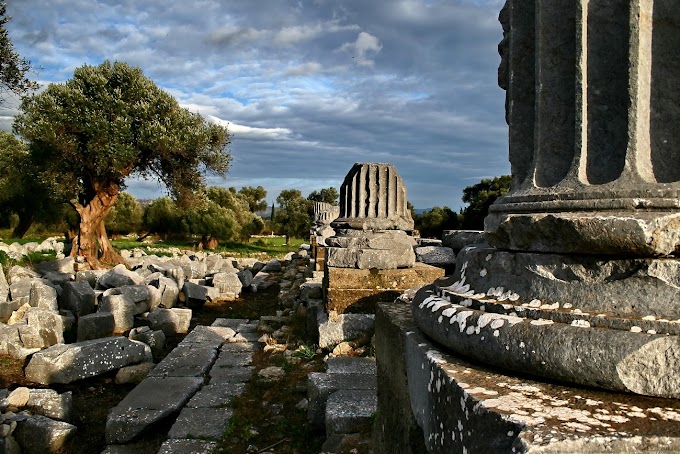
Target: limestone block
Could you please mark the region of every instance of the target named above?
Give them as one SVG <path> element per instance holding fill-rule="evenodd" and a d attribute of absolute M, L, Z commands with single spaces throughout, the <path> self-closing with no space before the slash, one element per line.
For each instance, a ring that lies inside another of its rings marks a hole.
<path fill-rule="evenodd" d="M 87 281 L 76 281 L 74 282 L 68 282 L 64 284 L 61 300 L 61 308 L 69 310 L 76 318 L 95 312 L 95 293 L 94 291 Z"/>
<path fill-rule="evenodd" d="M 263 271 L 268 273 L 273 272 L 277 272 L 281 271 L 282 267 L 280 261 L 277 259 L 270 259 L 265 265 L 262 269 L 261 271 Z"/>
<path fill-rule="evenodd" d="M 202 309 L 208 298 L 207 294 L 208 290 L 206 286 L 194 284 L 188 281 L 186 281 L 182 290 L 184 294 L 185 298 L 185 303 L 189 309 L 198 310 Z"/>
<path fill-rule="evenodd" d="M 205 262 L 192 260 L 188 260 L 181 262 L 180 266 L 184 272 L 185 279 L 203 279 L 206 277 L 207 267 Z"/>
<path fill-rule="evenodd" d="M 9 300 L 11 301 L 0 300 L 0 322 L 4 323 L 8 321 L 14 311 L 16 311 L 23 304 L 21 300 Z"/>
<path fill-rule="evenodd" d="M 97 282 L 97 286 L 102 289 L 106 289 L 120 287 L 130 285 L 138 285 L 143 284 L 143 277 L 138 274 L 127 269 L 124 264 L 119 264 L 101 276 Z"/>
<path fill-rule="evenodd" d="M 422 246 L 415 249 L 416 257 L 417 261 L 436 266 L 450 266 L 455 264 L 456 260 L 456 256 L 452 248 L 447 247 L 427 246 Z"/>
<path fill-rule="evenodd" d="M 230 383 L 216 382 L 205 386 L 193 396 L 186 406 L 190 408 L 223 408 L 228 407 L 234 398 L 242 394 L 245 390 L 246 383 Z"/>
<path fill-rule="evenodd" d="M 57 289 L 57 293 L 59 294 L 61 289 L 66 282 L 74 280 L 74 274 L 70 274 L 53 271 L 42 272 L 42 278 Z"/>
<path fill-rule="evenodd" d="M 46 385 L 54 383 L 69 383 L 76 380 L 93 376 L 128 365 L 146 361 L 151 359 L 151 352 L 148 346 L 140 342 L 131 341 L 123 337 L 111 337 L 70 344 L 59 344 L 34 354 L 25 370 L 26 379 Z"/>
<path fill-rule="evenodd" d="M 362 374 L 376 375 L 377 371 L 376 361 L 375 358 L 369 357 L 333 357 L 335 358 L 330 358 L 326 361 L 327 367 L 326 373 L 332 374 L 333 373 Z"/>
<path fill-rule="evenodd" d="M 68 391 L 61 394 L 54 390 L 50 389 L 31 389 L 29 395 L 25 408 L 33 414 L 43 415 L 49 418 L 66 422 L 70 422 L 72 413 L 72 392 Z"/>
<path fill-rule="evenodd" d="M 333 313 L 329 316 L 325 313 L 321 313 L 319 319 L 318 325 L 319 339 L 319 347 L 324 348 L 330 347 L 344 341 L 355 339 L 361 336 L 370 336 L 374 328 L 374 315 L 370 314 L 339 314 Z"/>
<path fill-rule="evenodd" d="M 248 269 L 243 269 L 236 274 L 241 282 L 241 286 L 244 290 L 245 289 L 249 288 L 252 282 L 254 277 L 252 272 Z"/>
<path fill-rule="evenodd" d="M 192 309 L 186 309 L 174 308 L 170 309 L 156 308 L 149 313 L 147 320 L 150 324 L 152 329 L 157 330 L 161 330 L 167 336 L 178 334 L 184 334 L 188 332 L 192 314 Z"/>
<path fill-rule="evenodd" d="M 28 279 L 36 279 L 40 277 L 38 273 L 28 268 L 17 265 L 13 265 L 8 272 L 7 277 L 9 284 L 13 284 L 21 280 Z"/>
<path fill-rule="evenodd" d="M 175 423 L 168 433 L 168 438 L 175 439 L 189 439 L 194 438 L 218 441 L 224 433 L 233 414 L 233 410 L 229 408 L 184 408 L 180 413 Z"/>
<path fill-rule="evenodd" d="M 136 305 L 126 296 L 121 294 L 112 294 L 104 296 L 99 306 L 99 311 L 111 313 L 114 321 L 114 333 L 121 334 L 130 330 L 134 325 L 134 316 L 136 315 L 137 309 Z"/>
<path fill-rule="evenodd" d="M 213 286 L 219 289 L 219 293 L 233 293 L 238 296 L 241 292 L 243 284 L 240 279 L 236 272 L 231 273 L 218 273 L 213 276 Z"/>
<path fill-rule="evenodd" d="M 151 281 L 150 280 L 150 285 L 157 287 L 161 294 L 159 305 L 160 307 L 169 309 L 177 305 L 180 290 L 174 279 L 166 277 L 160 277 Z"/>
<path fill-rule="evenodd" d="M 116 374 L 115 381 L 116 384 L 137 384 L 142 382 L 149 374 L 155 366 L 155 364 L 151 362 L 146 362 L 120 368 Z"/>
<path fill-rule="evenodd" d="M 27 454 L 61 453 L 68 448 L 70 439 L 74 436 L 77 430 L 76 426 L 70 424 L 62 421 L 56 421 L 41 415 L 34 415 L 18 423 L 15 431 L 13 435 L 21 447 L 21 452 Z"/>
<path fill-rule="evenodd" d="M 41 349 L 46 346 L 41 336 L 39 331 L 36 326 L 30 326 L 26 324 L 17 324 L 17 327 L 22 347 L 28 349 Z"/>
<path fill-rule="evenodd" d="M 129 339 L 139 341 L 149 345 L 154 356 L 155 357 L 159 357 L 162 353 L 165 346 L 166 337 L 162 330 L 152 330 L 148 327 L 144 326 L 145 327 L 133 328 L 129 334 Z"/>
<path fill-rule="evenodd" d="M 8 297 L 9 289 L 9 285 L 2 267 L 0 267 L 0 300 L 4 298 Z"/>
<path fill-rule="evenodd" d="M 150 374 L 151 377 L 203 377 L 209 370 L 217 356 L 218 351 L 216 348 L 191 346 L 192 347 L 177 347 L 158 364 Z"/>
<path fill-rule="evenodd" d="M 67 257 L 62 259 L 47 261 L 39 263 L 36 267 L 40 273 L 50 272 L 57 272 L 71 275 L 75 274 L 75 261 L 73 257 Z"/>
<path fill-rule="evenodd" d="M 250 380 L 254 370 L 254 366 L 244 366 L 242 367 L 236 367 L 214 368 L 210 369 L 209 373 L 210 379 L 210 383 L 244 383 Z"/>
<path fill-rule="evenodd" d="M 12 283 L 9 288 L 11 299 L 17 301 L 22 301 L 21 305 L 30 301 L 30 293 L 33 282 L 42 282 L 36 278 L 26 278 L 24 279 L 19 279 Z"/>
<path fill-rule="evenodd" d="M 92 289 L 97 288 L 97 284 L 100 278 L 109 271 L 103 270 L 80 270 L 76 272 L 76 281 L 84 281 L 88 283 Z"/>
<path fill-rule="evenodd" d="M 42 348 L 63 343 L 64 339 L 63 334 L 64 330 L 62 318 L 58 313 L 51 310 L 43 309 L 36 307 L 32 307 L 26 312 L 27 326 L 35 329 L 40 340 L 40 345 L 34 345 Z M 24 344 L 24 346 L 29 347 L 28 345 Z M 20 331 L 20 336 L 23 338 Z"/>
<path fill-rule="evenodd" d="M 95 313 L 86 315 L 79 318 L 77 326 L 77 341 L 82 342 L 88 340 L 114 336 L 115 324 L 113 313 L 102 311 Z"/>
<path fill-rule="evenodd" d="M 215 442 L 192 439 L 169 439 L 162 444 L 157 454 L 210 454 L 216 449 L 217 445 Z"/>
<path fill-rule="evenodd" d="M 340 248 L 328 247 L 326 254 L 326 262 L 329 266 L 347 268 L 370 269 L 388 269 L 407 268 L 412 267 L 415 263 L 415 255 L 412 248 L 406 247 L 390 250 L 367 249 L 347 248 Z"/>
<path fill-rule="evenodd" d="M 470 230 L 447 230 L 443 232 L 442 241 L 443 246 L 450 247 L 453 251 L 457 252 L 468 246 L 481 244 L 486 242 L 486 239 L 484 231 Z"/>
<path fill-rule="evenodd" d="M 373 415 L 377 412 L 377 394 L 375 390 L 338 390 L 329 396 L 326 404 L 325 417 L 326 432 L 327 436 L 334 434 L 343 434 L 359 432 L 368 428 L 371 424 Z"/>
<path fill-rule="evenodd" d="M 31 285 L 29 296 L 29 304 L 33 307 L 51 310 L 58 313 L 57 290 L 49 285 L 35 280 Z"/>
<path fill-rule="evenodd" d="M 346 390 L 368 390 L 374 392 L 376 391 L 377 384 L 375 376 L 363 374 L 330 374 L 313 372 L 308 375 L 307 387 L 309 403 L 307 417 L 311 424 L 315 426 L 323 426 L 325 418 L 326 404 L 329 396 L 333 393 L 341 389 Z"/>
<path fill-rule="evenodd" d="M 229 327 L 208 326 L 198 325 L 180 342 L 179 346 L 190 346 L 218 348 L 222 346 L 228 339 L 234 336 L 235 330 Z"/>
<path fill-rule="evenodd" d="M 159 378 L 151 377 L 144 380 L 115 407 L 110 411 L 106 424 L 106 442 L 110 444 L 128 442 L 157 423 L 177 412 L 182 408 L 203 384 L 203 378 L 195 377 L 175 377 Z"/>
<path fill-rule="evenodd" d="M 18 325 L 13 325 L 9 326 L 4 324 L 0 324 L 0 355 L 9 355 L 9 345 L 20 345 L 21 341 L 18 330 Z"/>
<path fill-rule="evenodd" d="M 123 295 L 130 301 L 135 304 L 135 315 L 138 315 L 148 311 L 151 307 L 155 307 L 159 305 L 161 296 L 157 288 L 149 285 L 127 285 L 106 290 L 103 294 L 104 298 L 110 295 Z"/>

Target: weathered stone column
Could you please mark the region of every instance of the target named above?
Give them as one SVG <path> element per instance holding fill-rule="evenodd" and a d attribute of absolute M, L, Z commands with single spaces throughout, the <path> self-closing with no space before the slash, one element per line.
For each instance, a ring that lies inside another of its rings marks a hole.
<path fill-rule="evenodd" d="M 673 254 L 680 245 L 680 135 L 676 132 L 680 119 L 680 59 L 676 56 L 680 45 L 680 9 L 674 0 L 528 0 L 508 2 L 501 17 L 507 35 L 500 47 L 504 60 L 499 75 L 501 85 L 507 87 L 507 117 L 510 127 L 510 157 L 514 185 L 509 193 L 492 206 L 485 225 L 491 244 L 502 249 L 548 252 L 599 254 L 649 257 Z"/>
<path fill-rule="evenodd" d="M 490 246 L 470 246 L 459 253 L 455 274 L 420 290 L 413 304 L 414 319 L 426 334 L 455 352 L 495 366 L 561 381 L 653 396 L 680 398 L 680 260 L 676 256 L 680 248 L 680 128 L 680 7 L 672 0 L 508 0 L 501 14 L 505 36 L 499 50 L 503 59 L 499 72 L 500 85 L 507 89 L 507 113 L 513 183 L 510 193 L 493 204 L 484 224 Z"/>
<path fill-rule="evenodd" d="M 413 248 L 415 240 L 406 233 L 414 229 L 414 223 L 407 205 L 406 188 L 403 181 L 392 164 L 384 163 L 355 163 L 345 178 L 340 191 L 340 216 L 330 224 L 336 231 L 336 236 L 328 239 L 327 244 L 334 247 L 328 250 L 327 264 L 334 267 L 368 269 L 391 269 L 411 267 L 415 264 L 415 254 Z"/>

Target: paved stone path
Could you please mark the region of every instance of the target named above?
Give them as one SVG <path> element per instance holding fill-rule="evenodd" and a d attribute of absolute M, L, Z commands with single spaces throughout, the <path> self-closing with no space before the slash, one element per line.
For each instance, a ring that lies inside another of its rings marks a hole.
<path fill-rule="evenodd" d="M 210 453 L 227 427 L 233 411 L 227 407 L 233 398 L 243 393 L 246 383 L 251 377 L 254 368 L 251 364 L 254 352 L 260 348 L 256 329 L 257 321 L 251 323 L 244 319 L 216 319 L 212 326 L 198 326 L 184 338 L 182 342 L 155 367 L 146 379 L 128 394 L 110 413 L 106 425 L 106 440 L 108 445 L 102 454 L 125 454 L 134 452 L 134 448 L 126 444 L 158 422 L 179 412 L 176 421 L 168 433 L 168 440 L 160 447 L 159 454 Z"/>

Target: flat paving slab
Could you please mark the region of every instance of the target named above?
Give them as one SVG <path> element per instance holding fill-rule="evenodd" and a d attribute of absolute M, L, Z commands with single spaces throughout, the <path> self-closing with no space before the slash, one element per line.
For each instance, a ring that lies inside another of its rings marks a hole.
<path fill-rule="evenodd" d="M 251 378 L 254 368 L 253 366 L 245 366 L 243 367 L 214 367 L 210 370 L 209 374 L 211 378 L 210 383 L 222 382 L 227 383 L 246 382 Z"/>
<path fill-rule="evenodd" d="M 193 438 L 213 440 L 219 440 L 225 431 L 233 414 L 233 410 L 228 408 L 184 408 L 181 412 L 168 434 L 168 438 L 173 439 L 180 439 Z"/>
<path fill-rule="evenodd" d="M 326 372 L 330 374 L 340 373 L 355 374 L 377 375 L 376 358 L 360 357 L 335 357 L 327 359 L 327 368 Z"/>
<path fill-rule="evenodd" d="M 245 383 L 221 382 L 217 382 L 205 386 L 198 392 L 193 397 L 186 406 L 190 408 L 213 408 L 224 407 L 230 404 L 234 397 L 241 395 L 245 389 Z"/>
<path fill-rule="evenodd" d="M 109 413 L 106 424 L 106 444 L 122 444 L 130 441 L 154 424 L 179 411 L 190 399 L 203 384 L 203 377 L 152 377 L 144 380 L 136 387 L 115 407 Z"/>
<path fill-rule="evenodd" d="M 210 454 L 217 447 L 216 443 L 209 441 L 189 439 L 170 439 L 162 444 L 157 454 Z"/>
<path fill-rule="evenodd" d="M 308 397 L 309 401 L 308 412 L 308 420 L 314 425 L 323 427 L 325 415 L 326 405 L 329 396 L 333 393 L 339 390 L 367 390 L 375 393 L 377 388 L 377 377 L 373 375 L 359 374 L 340 374 L 314 373 L 309 373 L 308 380 Z"/>
<path fill-rule="evenodd" d="M 148 376 L 155 377 L 200 377 L 205 376 L 215 360 L 219 351 L 212 347 L 184 346 L 178 346 L 157 365 Z"/>
<path fill-rule="evenodd" d="M 251 365 L 253 360 L 254 352 L 248 351 L 239 352 L 221 351 L 218 356 L 213 367 L 226 367 L 247 366 Z"/>
<path fill-rule="evenodd" d="M 233 337 L 236 332 L 231 328 L 227 327 L 205 326 L 197 326 L 180 342 L 179 346 L 198 345 L 202 347 L 211 347 L 217 349 L 229 338 Z"/>

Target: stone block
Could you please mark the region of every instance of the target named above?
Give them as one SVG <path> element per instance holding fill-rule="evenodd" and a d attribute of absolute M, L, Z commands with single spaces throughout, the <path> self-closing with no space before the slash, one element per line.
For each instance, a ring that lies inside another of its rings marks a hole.
<path fill-rule="evenodd" d="M 370 426 L 377 409 L 377 395 L 375 390 L 340 390 L 331 394 L 326 402 L 325 418 L 326 432 L 327 436 L 334 434 L 340 434 L 355 433 L 366 430 Z"/>
<path fill-rule="evenodd" d="M 324 348 L 330 347 L 344 341 L 355 339 L 361 336 L 372 336 L 374 327 L 374 315 L 370 314 L 339 314 L 331 313 L 330 316 L 323 312 L 319 314 L 318 326 L 319 342 L 319 347 Z"/>
<path fill-rule="evenodd" d="M 175 280 L 167 277 L 158 277 L 158 278 L 150 281 L 150 285 L 157 287 L 161 293 L 161 297 L 159 305 L 161 307 L 169 309 L 177 305 L 180 290 Z"/>
<path fill-rule="evenodd" d="M 185 346 L 187 347 L 177 347 L 160 362 L 149 375 L 152 377 L 202 377 L 207 373 L 217 356 L 217 349 L 208 347 Z"/>
<path fill-rule="evenodd" d="M 208 290 L 206 286 L 196 284 L 186 281 L 184 284 L 182 291 L 185 297 L 185 303 L 189 309 L 196 310 L 200 310 L 205 304 L 208 298 Z"/>
<path fill-rule="evenodd" d="M 242 366 L 248 366 L 252 364 L 252 360 L 255 352 L 249 351 L 236 352 L 224 351 L 220 351 L 218 357 L 213 366 L 213 368 L 220 368 Z"/>
<path fill-rule="evenodd" d="M 134 315 L 138 315 L 148 311 L 152 307 L 156 307 L 160 304 L 161 298 L 161 292 L 155 287 L 147 285 L 129 285 L 120 287 L 108 289 L 103 294 L 104 298 L 111 295 L 123 295 L 128 300 L 135 304 L 135 311 Z"/>
<path fill-rule="evenodd" d="M 216 449 L 217 445 L 215 442 L 201 440 L 187 439 L 171 439 L 165 441 L 161 446 L 157 454 L 211 454 Z"/>
<path fill-rule="evenodd" d="M 27 454 L 35 454 L 58 453 L 65 452 L 68 448 L 70 439 L 76 434 L 77 427 L 62 421 L 56 421 L 41 415 L 33 415 L 22 421 L 18 422 L 15 432 L 13 434 L 17 441 L 21 447 L 21 452 Z"/>
<path fill-rule="evenodd" d="M 28 268 L 17 265 L 13 265 L 9 270 L 7 275 L 7 279 L 10 285 L 15 283 L 21 280 L 30 279 L 37 279 L 40 277 L 38 273 Z"/>
<path fill-rule="evenodd" d="M 27 278 L 25 279 L 17 279 L 9 286 L 9 290 L 11 299 L 17 301 L 22 300 L 22 304 L 29 302 L 30 298 L 30 293 L 33 282 L 42 282 L 36 278 Z"/>
<path fill-rule="evenodd" d="M 333 393 L 341 389 L 346 390 L 362 390 L 375 392 L 377 385 L 376 377 L 371 375 L 363 374 L 331 374 L 311 372 L 308 377 L 308 397 L 309 401 L 307 417 L 311 424 L 319 427 L 324 425 L 326 405 L 329 396 Z"/>
<path fill-rule="evenodd" d="M 59 310 L 57 299 L 57 293 L 56 289 L 49 285 L 35 280 L 31 285 L 29 296 L 29 304 L 33 307 L 50 310 L 56 312 Z"/>
<path fill-rule="evenodd" d="M 280 272 L 282 268 L 282 266 L 279 260 L 277 259 L 270 259 L 265 265 L 262 269 L 261 271 L 268 273 L 273 272 Z"/>
<path fill-rule="evenodd" d="M 77 326 L 77 341 L 82 342 L 88 340 L 109 337 L 113 336 L 115 327 L 114 318 L 113 314 L 109 312 L 98 312 L 80 317 Z"/>
<path fill-rule="evenodd" d="M 249 288 L 252 283 L 254 276 L 250 269 L 243 269 L 236 274 L 241 282 L 241 285 L 244 290 L 245 289 Z"/>
<path fill-rule="evenodd" d="M 155 364 L 151 362 L 146 362 L 120 368 L 116 374 L 115 381 L 116 384 L 128 384 L 132 383 L 137 384 L 142 382 L 154 368 Z"/>
<path fill-rule="evenodd" d="M 175 423 L 170 430 L 168 434 L 168 438 L 175 439 L 190 439 L 194 438 L 212 440 L 216 441 L 220 439 L 226 429 L 233 414 L 233 410 L 228 408 L 185 408 L 180 413 Z"/>
<path fill-rule="evenodd" d="M 423 246 L 415 248 L 416 258 L 417 262 L 421 262 L 435 266 L 443 267 L 455 265 L 456 259 L 456 255 L 452 248 L 447 247 L 427 246 Z"/>
<path fill-rule="evenodd" d="M 217 382 L 205 386 L 193 396 L 191 400 L 187 403 L 187 407 L 192 408 L 223 408 L 228 406 L 235 397 L 241 395 L 245 390 L 245 383 L 225 382 L 227 383 Z"/>
<path fill-rule="evenodd" d="M 232 329 L 236 332 L 237 327 L 243 324 L 246 324 L 250 321 L 247 319 L 236 319 L 220 318 L 216 318 L 212 324 L 212 326 L 217 327 L 227 327 Z"/>
<path fill-rule="evenodd" d="M 8 301 L 4 300 L 0 300 L 0 322 L 4 323 L 8 321 L 14 311 L 15 311 L 21 307 L 22 303 L 20 300 L 13 301 L 13 300 Z"/>
<path fill-rule="evenodd" d="M 323 281 L 327 310 L 342 313 L 349 311 L 356 312 L 373 313 L 375 309 L 375 303 L 392 301 L 407 289 L 422 286 L 431 283 L 445 274 L 443 269 L 422 263 L 416 263 L 413 268 L 407 269 L 385 270 L 366 270 L 342 268 L 327 266 Z"/>
<path fill-rule="evenodd" d="M 65 342 L 63 335 L 64 329 L 63 322 L 61 317 L 58 313 L 51 310 L 32 307 L 26 312 L 27 326 L 36 329 L 41 342 L 40 348 L 47 347 Z"/>
<path fill-rule="evenodd" d="M 470 230 L 447 230 L 443 232 L 442 241 L 443 246 L 450 247 L 455 253 L 471 245 L 479 245 L 485 243 L 486 239 L 484 231 Z"/>
<path fill-rule="evenodd" d="M 134 328 L 129 332 L 129 339 L 139 341 L 148 345 L 151 349 L 152 353 L 155 358 L 159 357 L 162 353 L 165 346 L 166 337 L 162 330 L 153 330 L 145 326 L 144 327 Z"/>
<path fill-rule="evenodd" d="M 103 297 L 101 302 L 99 305 L 99 311 L 109 313 L 113 316 L 114 324 L 114 333 L 118 334 L 122 334 L 130 330 L 134 325 L 134 318 L 137 310 L 136 306 L 126 295 L 118 294 L 110 294 Z"/>
<path fill-rule="evenodd" d="M 131 341 L 122 337 L 111 337 L 70 344 L 63 344 L 55 345 L 33 355 L 25 370 L 26 378 L 36 383 L 48 385 L 54 383 L 70 383 L 79 379 L 91 377 L 128 365 L 151 360 L 151 353 L 149 347 L 140 342 Z"/>
<path fill-rule="evenodd" d="M 76 281 L 74 282 L 66 282 L 64 285 L 61 297 L 61 308 L 69 310 L 76 318 L 95 312 L 95 293 L 94 291 L 87 281 Z"/>
<path fill-rule="evenodd" d="M 207 326 L 198 325 L 180 342 L 179 346 L 185 346 L 208 347 L 217 349 L 229 339 L 234 336 L 235 332 L 233 329 L 227 327 Z"/>
<path fill-rule="evenodd" d="M 143 284 L 144 278 L 140 275 L 127 269 L 125 265 L 119 264 L 102 275 L 97 282 L 97 286 L 102 289 L 114 288 L 131 285 L 138 285 Z"/>
<path fill-rule="evenodd" d="M 56 272 L 73 275 L 75 272 L 75 261 L 73 257 L 67 257 L 60 259 L 47 261 L 39 263 L 36 267 L 38 271 L 43 273 L 50 272 Z"/>
<path fill-rule="evenodd" d="M 18 325 L 13 325 L 9 326 L 4 324 L 0 324 L 0 355 L 9 355 L 9 347 L 15 345 L 21 345 L 21 341 L 18 330 Z"/>
<path fill-rule="evenodd" d="M 188 333 L 192 314 L 192 309 L 186 309 L 174 308 L 170 309 L 156 308 L 149 313 L 147 320 L 153 330 L 161 330 L 167 336 L 178 334 L 183 334 Z"/>
<path fill-rule="evenodd" d="M 327 367 L 326 373 L 330 374 L 337 373 L 377 375 L 377 368 L 375 358 L 367 357 L 333 357 L 335 358 L 330 358 L 326 361 Z"/>
<path fill-rule="evenodd" d="M 120 444 L 129 442 L 157 423 L 178 412 L 203 385 L 203 379 L 198 377 L 169 377 L 163 378 L 151 377 L 144 380 L 136 387 L 115 407 L 109 413 L 106 424 L 105 438 L 108 444 Z"/>
<path fill-rule="evenodd" d="M 237 273 L 233 272 L 234 273 L 218 273 L 214 275 L 212 283 L 215 288 L 219 289 L 219 293 L 234 293 L 237 297 L 241 292 L 243 285 Z"/>
<path fill-rule="evenodd" d="M 245 366 L 243 367 L 237 367 L 213 368 L 209 370 L 210 382 L 211 384 L 218 383 L 243 383 L 249 381 L 254 370 L 254 366 Z"/>
<path fill-rule="evenodd" d="M 25 408 L 33 414 L 41 415 L 50 418 L 66 422 L 70 422 L 72 413 L 72 392 L 68 391 L 60 394 L 56 391 L 51 389 L 31 389 L 29 395 Z"/>
<path fill-rule="evenodd" d="M 97 284 L 100 278 L 108 272 L 105 270 L 81 270 L 76 272 L 76 281 L 83 281 L 88 283 L 92 289 L 97 288 Z"/>

